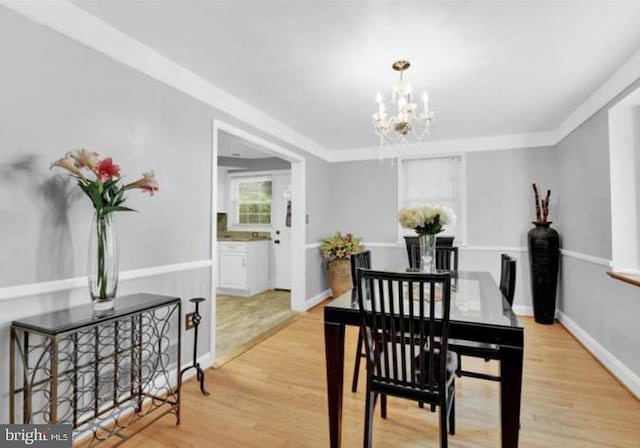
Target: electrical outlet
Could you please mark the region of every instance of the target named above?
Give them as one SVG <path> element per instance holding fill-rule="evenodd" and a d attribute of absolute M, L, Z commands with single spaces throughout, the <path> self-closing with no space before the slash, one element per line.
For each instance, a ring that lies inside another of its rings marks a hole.
<path fill-rule="evenodd" d="M 190 312 L 192 313 L 186 313 L 185 318 L 185 330 L 190 330 L 194 328 L 195 326 L 194 318 L 195 316 L 195 312 Z"/>

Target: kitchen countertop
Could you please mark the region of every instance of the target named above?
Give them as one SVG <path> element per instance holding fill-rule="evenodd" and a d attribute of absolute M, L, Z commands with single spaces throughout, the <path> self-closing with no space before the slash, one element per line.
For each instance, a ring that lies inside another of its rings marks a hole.
<path fill-rule="evenodd" d="M 269 233 L 263 232 L 251 232 L 231 231 L 226 232 L 222 232 L 217 234 L 217 238 L 218 242 L 223 241 L 245 242 L 256 241 L 270 241 L 271 237 Z"/>

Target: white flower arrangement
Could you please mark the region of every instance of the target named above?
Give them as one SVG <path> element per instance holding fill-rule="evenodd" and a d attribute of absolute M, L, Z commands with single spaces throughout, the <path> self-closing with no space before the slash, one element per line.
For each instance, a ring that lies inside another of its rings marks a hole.
<path fill-rule="evenodd" d="M 422 207 L 404 208 L 399 211 L 398 219 L 402 227 L 414 229 L 419 234 L 436 234 L 442 232 L 447 225 L 454 225 L 457 219 L 456 215 L 449 207 L 438 205 L 428 204 Z"/>

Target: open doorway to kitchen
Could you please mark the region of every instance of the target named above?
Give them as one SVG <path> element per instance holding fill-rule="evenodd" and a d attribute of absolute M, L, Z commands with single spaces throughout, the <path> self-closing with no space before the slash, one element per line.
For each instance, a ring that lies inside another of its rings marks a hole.
<path fill-rule="evenodd" d="M 215 211 L 212 229 L 212 288 L 216 298 L 212 312 L 212 345 L 215 349 L 216 364 L 220 365 L 246 350 L 296 317 L 298 312 L 304 308 L 304 225 L 305 221 L 304 192 L 304 158 L 292 152 L 230 125 L 214 120 L 213 141 L 213 207 Z"/>

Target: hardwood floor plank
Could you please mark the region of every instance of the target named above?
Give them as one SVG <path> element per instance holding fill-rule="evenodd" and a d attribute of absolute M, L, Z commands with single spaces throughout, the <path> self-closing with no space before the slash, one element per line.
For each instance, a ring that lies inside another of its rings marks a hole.
<path fill-rule="evenodd" d="M 207 371 L 207 385 L 213 393 L 209 398 L 199 394 L 196 381 L 189 381 L 184 387 L 183 424 L 177 428 L 171 417 L 166 417 L 123 445 L 131 447 L 200 447 L 233 448 L 240 447 L 323 448 L 328 446 L 328 429 L 325 380 L 322 308 L 316 308 L 284 329 L 218 369 Z M 640 402 L 614 378 L 560 325 L 542 326 L 524 318 L 526 340 L 522 414 L 521 447 L 530 448 L 631 448 L 640 446 Z M 452 448 L 494 448 L 499 446 L 499 384 L 468 378 L 456 379 L 457 402 L 456 406 L 457 434 L 449 438 Z M 437 447 L 438 435 L 437 413 L 418 408 L 413 402 L 389 398 L 388 420 L 383 420 L 376 414 L 374 425 L 374 446 L 389 448 Z M 357 333 L 355 328 L 347 328 L 345 391 L 343 414 L 343 447 L 362 446 L 362 432 L 364 417 L 364 369 L 361 373 L 361 386 L 357 395 L 349 392 Z M 474 359 L 465 359 L 466 365 L 476 370 L 497 373 L 497 365 Z"/>

